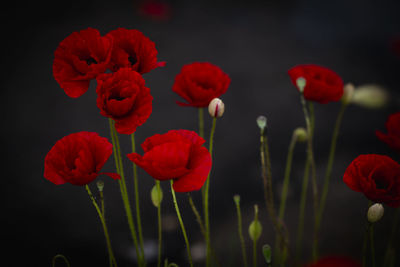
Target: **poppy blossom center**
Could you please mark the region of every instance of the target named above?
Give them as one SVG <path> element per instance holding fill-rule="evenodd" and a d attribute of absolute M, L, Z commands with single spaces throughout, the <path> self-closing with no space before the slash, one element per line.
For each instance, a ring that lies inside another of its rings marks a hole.
<path fill-rule="evenodd" d="M 95 64 L 99 64 L 98 63 L 93 57 L 90 57 L 87 59 L 86 60 L 87 65 Z"/>

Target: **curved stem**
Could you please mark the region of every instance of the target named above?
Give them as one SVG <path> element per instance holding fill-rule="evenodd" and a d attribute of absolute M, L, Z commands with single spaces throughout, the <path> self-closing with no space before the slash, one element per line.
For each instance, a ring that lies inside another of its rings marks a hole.
<path fill-rule="evenodd" d="M 142 230 L 141 218 L 140 211 L 139 199 L 138 180 L 137 168 L 136 163 L 132 162 L 133 165 L 134 181 L 135 201 L 136 217 L 138 229 L 138 233 L 140 246 L 143 254 L 144 254 L 144 246 Z M 136 151 L 135 139 L 135 135 L 133 132 L 131 135 L 132 153 L 135 153 Z"/>
<path fill-rule="evenodd" d="M 61 254 L 58 254 L 54 256 L 52 260 L 52 267 L 56 267 L 55 266 L 57 258 L 59 258 L 63 259 L 67 266 L 68 267 L 70 267 L 70 263 L 69 262 L 65 256 Z"/>
<path fill-rule="evenodd" d="M 109 259 L 110 267 L 114 266 L 117 267 L 117 266 L 114 255 L 112 249 L 109 235 L 105 220 L 100 209 L 95 200 L 88 185 L 85 185 L 85 188 L 97 212 L 102 224 L 104 233 L 106 239 L 107 247 L 109 255 Z"/>
<path fill-rule="evenodd" d="M 190 247 L 188 239 L 185 228 L 183 222 L 178 205 L 176 198 L 175 192 L 173 188 L 173 180 L 170 180 L 171 194 L 172 192 L 173 201 L 174 205 L 177 215 L 181 228 L 184 238 L 186 245 L 188 257 L 189 262 L 191 267 L 193 267 L 192 257 L 191 254 Z"/>
<path fill-rule="evenodd" d="M 188 193 L 188 197 L 189 203 L 195 216 L 198 223 L 203 236 L 206 237 L 206 232 L 205 227 L 199 212 L 196 207 L 190 194 L 191 193 Z"/>
<path fill-rule="evenodd" d="M 344 113 L 345 110 L 347 106 L 346 104 L 342 104 L 337 117 L 332 137 L 327 167 L 324 180 L 322 193 L 320 201 L 319 209 L 317 215 L 316 223 L 317 233 L 319 230 L 324 210 L 329 189 L 329 187 L 332 171 L 334 160 L 337 140 L 339 132 L 340 127 Z"/>
<path fill-rule="evenodd" d="M 211 251 L 210 232 L 209 211 L 209 192 L 210 176 L 211 170 L 210 172 L 205 183 L 204 200 L 203 198 L 204 204 L 204 215 L 206 234 L 206 266 L 209 267 L 211 263 L 210 258 L 211 260 Z M 209 144 L 209 152 L 212 157 L 213 145 L 213 140 L 215 132 L 216 126 L 216 118 L 213 118 L 212 126 L 210 135 Z"/>
<path fill-rule="evenodd" d="M 245 247 L 245 243 L 242 230 L 242 218 L 241 214 L 240 203 L 239 201 L 235 201 L 236 208 L 238 220 L 238 232 L 241 245 L 241 246 L 243 261 L 244 266 L 246 267 L 248 266 L 247 261 L 247 256 Z"/>
<path fill-rule="evenodd" d="M 161 208 L 161 201 L 157 207 L 158 228 L 158 257 L 157 266 L 160 267 L 161 267 L 161 260 L 162 242 L 162 233 Z M 161 181 L 157 180 L 156 181 L 157 192 L 161 192 L 160 187 L 160 182 Z"/>

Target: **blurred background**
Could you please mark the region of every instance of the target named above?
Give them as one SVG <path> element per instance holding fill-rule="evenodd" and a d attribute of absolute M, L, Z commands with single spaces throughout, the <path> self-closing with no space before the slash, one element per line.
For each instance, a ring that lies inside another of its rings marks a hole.
<path fill-rule="evenodd" d="M 288 145 L 294 128 L 305 125 L 298 94 L 287 74 L 287 70 L 298 64 L 314 63 L 330 68 L 339 74 L 345 81 L 359 85 L 373 83 L 385 87 L 391 95 L 391 101 L 385 108 L 373 110 L 351 105 L 346 111 L 339 138 L 331 185 L 321 231 L 320 255 L 345 255 L 360 259 L 364 231 L 367 200 L 363 195 L 352 191 L 342 182 L 343 173 L 352 160 L 360 154 L 373 153 L 388 155 L 399 162 L 399 156 L 375 137 L 375 129 L 385 131 L 384 124 L 389 114 L 399 111 L 400 30 L 399 1 L 322 1 L 314 0 L 182 1 L 159 1 L 155 8 L 146 1 L 71 1 L 16 3 L 3 9 L 2 22 L 2 111 L 3 117 L 2 140 L 5 151 L 1 189 L 3 202 L 1 239 L 4 246 L 2 259 L 10 261 L 6 266 L 51 266 L 52 256 L 61 253 L 68 258 L 72 266 L 107 266 L 108 259 L 105 241 L 100 222 L 84 188 L 70 185 L 56 186 L 43 178 L 44 158 L 56 141 L 69 134 L 80 131 L 94 131 L 109 139 L 108 121 L 100 115 L 96 104 L 95 81 L 83 96 L 77 99 L 70 99 L 54 80 L 52 73 L 53 54 L 60 42 L 72 32 L 92 27 L 104 34 L 118 27 L 140 30 L 156 43 L 159 61 L 166 61 L 167 65 L 143 75 L 154 96 L 152 116 L 136 133 L 137 146 L 147 137 L 173 129 L 197 130 L 197 109 L 175 105 L 175 101 L 180 99 L 171 89 L 176 75 L 184 64 L 207 61 L 219 66 L 231 77 L 231 85 L 223 97 L 226 107 L 225 115 L 217 122 L 214 150 L 214 161 L 211 179 L 210 202 L 212 241 L 222 266 L 242 266 L 233 194 L 241 195 L 244 230 L 249 256 L 251 251 L 247 228 L 253 217 L 253 204 L 259 204 L 263 231 L 259 244 L 275 244 L 272 227 L 264 206 L 259 154 L 259 130 L 255 121 L 259 115 L 267 116 L 275 199 L 279 199 Z M 117 183 L 106 177 L 99 177 L 104 181 L 107 220 L 115 253 L 119 266 L 135 266 L 135 257 Z M 163 258 L 187 267 L 184 243 L 176 218 L 168 183 L 162 183 L 165 198 L 162 204 L 163 222 Z M 325 170 L 333 126 L 340 104 L 332 103 L 325 105 L 315 104 L 316 120 L 315 152 L 320 186 Z M 154 266 L 157 253 L 157 234 L 156 211 L 150 200 L 150 191 L 155 181 L 139 169 L 140 199 L 148 266 Z M 299 201 L 306 146 L 300 143 L 295 150 L 286 218 L 292 244 L 296 237 Z M 185 194 L 179 194 L 178 199 L 193 251 L 195 266 L 203 265 L 204 255 L 203 239 Z M 390 230 L 393 210 L 387 206 L 384 217 L 375 228 L 378 259 L 383 253 Z M 312 213 L 311 194 L 308 199 L 303 262 L 307 262 L 311 257 Z M 125 161 L 125 170 L 133 205 L 132 169 L 129 161 Z M 120 136 L 123 154 L 130 153 L 130 137 Z M 115 171 L 111 157 L 102 171 Z M 200 193 L 195 191 L 192 195 L 200 209 Z M 206 137 L 212 120 L 206 115 Z M 259 252 L 259 266 L 263 266 L 262 256 Z M 93 182 L 92 190 L 97 191 Z"/>

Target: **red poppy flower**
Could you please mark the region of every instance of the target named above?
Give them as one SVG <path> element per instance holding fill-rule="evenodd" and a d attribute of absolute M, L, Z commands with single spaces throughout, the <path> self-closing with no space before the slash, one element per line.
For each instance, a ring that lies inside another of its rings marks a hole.
<path fill-rule="evenodd" d="M 361 267 L 361 264 L 354 260 L 350 258 L 341 256 L 330 256 L 322 258 L 315 263 L 313 264 L 303 266 L 305 267 Z"/>
<path fill-rule="evenodd" d="M 230 77 L 226 74 L 218 67 L 209 63 L 193 63 L 184 66 L 176 77 L 172 90 L 186 100 L 188 103 L 177 101 L 177 104 L 184 106 L 203 107 L 207 107 L 211 100 L 219 97 L 226 92 L 230 83 Z"/>
<path fill-rule="evenodd" d="M 298 90 L 297 83 L 298 78 L 302 77 L 306 80 L 306 84 L 304 90 L 304 98 L 311 101 L 316 101 L 322 104 L 325 104 L 332 101 L 339 101 L 343 94 L 343 89 L 344 85 L 342 80 L 338 74 L 327 68 L 316 65 L 310 64 L 308 65 L 298 65 L 290 69 L 288 72 L 293 84 L 295 85 Z"/>
<path fill-rule="evenodd" d="M 388 119 L 385 125 L 387 130 L 387 134 L 385 134 L 380 131 L 376 131 L 376 134 L 379 139 L 387 144 L 392 148 L 400 152 L 400 112 L 396 112 L 398 113 L 391 114 Z"/>
<path fill-rule="evenodd" d="M 161 66 L 165 66 L 165 62 L 157 62 L 157 51 L 155 47 L 155 43 L 145 36 L 140 31 L 132 29 L 130 30 L 123 28 L 119 28 L 108 33 L 105 37 L 112 37 L 114 42 L 111 61 L 110 64 L 110 69 L 114 72 L 121 68 L 129 68 L 141 74 L 147 73 L 153 69 Z"/>
<path fill-rule="evenodd" d="M 361 192 L 369 199 L 375 202 L 384 203 L 393 207 L 400 207 L 400 165 L 389 157 L 384 155 L 368 154 L 358 156 L 346 169 L 343 179 L 346 184 L 354 191 Z"/>
<path fill-rule="evenodd" d="M 101 115 L 111 118 L 116 122 L 115 126 L 117 131 L 122 134 L 131 134 L 136 131 L 136 128 L 144 123 L 148 118 L 152 111 L 152 102 L 153 98 L 150 93 L 150 89 L 145 86 L 145 82 L 140 74 L 128 68 L 122 68 L 116 72 L 103 74 L 97 77 L 97 87 L 96 91 L 98 95 L 97 100 L 97 105 L 100 110 Z"/>
<path fill-rule="evenodd" d="M 110 144 L 106 138 L 100 137 L 97 133 L 91 132 L 77 132 L 64 137 L 58 141 L 56 143 L 48 153 L 45 158 L 45 162 L 44 177 L 48 180 L 57 185 L 66 183 L 70 183 L 74 185 L 85 185 L 91 182 L 100 174 L 105 174 L 114 179 L 120 179 L 119 175 L 114 173 L 99 173 L 101 169 L 112 153 L 112 144 Z"/>
<path fill-rule="evenodd" d="M 157 134 L 146 139 L 142 146 L 144 153 L 143 157 L 136 153 L 128 154 L 128 158 L 146 171 L 149 175 L 158 180 L 174 180 L 173 185 L 174 190 L 178 192 L 187 192 L 197 190 L 201 188 L 206 180 L 211 169 L 211 156 L 207 149 L 202 146 L 205 140 L 192 131 L 184 130 L 172 130 L 162 135 Z"/>
<path fill-rule="evenodd" d="M 162 1 L 156 0 L 144 0 L 140 5 L 138 10 L 140 15 L 144 16 L 157 21 L 165 21 L 170 19 L 171 17 L 171 6 L 167 3 Z"/>
<path fill-rule="evenodd" d="M 108 37 L 101 37 L 99 31 L 89 27 L 88 29 L 73 33 L 66 38 L 60 43 L 55 52 L 55 58 L 53 64 L 53 74 L 56 80 L 68 96 L 75 98 L 79 97 L 87 91 L 90 83 L 90 80 L 95 78 L 97 75 L 105 72 L 109 64 L 111 58 L 112 46 L 112 40 Z"/>

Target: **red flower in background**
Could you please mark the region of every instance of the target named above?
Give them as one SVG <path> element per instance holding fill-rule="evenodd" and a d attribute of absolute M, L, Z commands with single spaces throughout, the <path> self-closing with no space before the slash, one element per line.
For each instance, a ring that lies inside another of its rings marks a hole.
<path fill-rule="evenodd" d="M 45 162 L 44 177 L 51 182 L 58 185 L 60 184 L 69 183 L 75 185 L 85 185 L 93 181 L 98 176 L 101 169 L 112 153 L 112 144 L 110 144 L 106 138 L 100 137 L 97 133 L 91 132 L 77 132 L 64 137 L 58 141 L 56 143 L 48 153 L 45 158 Z M 104 173 L 114 179 L 120 179 L 119 175 L 112 173 Z"/>
<path fill-rule="evenodd" d="M 114 73 L 108 73 L 98 76 L 97 81 L 97 87 L 96 91 L 98 95 L 97 100 L 97 105 L 100 110 L 101 115 L 111 118 L 115 121 L 115 126 L 117 131 L 122 134 L 131 134 L 136 131 L 136 128 L 144 123 L 149 117 L 152 111 L 152 102 L 153 98 L 150 93 L 150 89 L 145 86 L 145 82 L 140 74 L 128 68 L 123 68 Z"/>
<path fill-rule="evenodd" d="M 343 94 L 343 89 L 344 85 L 342 80 L 338 74 L 327 68 L 316 65 L 310 64 L 308 65 L 298 65 L 290 69 L 288 72 L 293 84 L 295 85 L 298 90 L 297 83 L 298 78 L 302 77 L 306 80 L 306 84 L 304 90 L 304 98 L 311 101 L 316 101 L 322 104 L 325 104 L 332 101 L 339 101 Z"/>
<path fill-rule="evenodd" d="M 142 168 L 155 179 L 160 180 L 174 180 L 173 185 L 174 190 L 178 192 L 188 192 L 200 189 L 206 180 L 211 169 L 211 156 L 207 149 L 202 146 L 205 140 L 192 131 L 184 130 L 173 130 L 161 135 L 157 134 L 146 139 L 142 146 L 144 153 L 143 157 L 136 153 L 128 154 L 128 158 Z"/>
<path fill-rule="evenodd" d="M 328 256 L 330 257 L 326 257 L 322 258 L 315 263 L 313 264 L 303 266 L 305 267 L 361 267 L 361 264 L 357 262 L 350 258 L 341 256 Z"/>
<path fill-rule="evenodd" d="M 172 90 L 186 100 L 189 103 L 184 103 L 177 101 L 177 104 L 184 106 L 203 107 L 207 107 L 211 100 L 219 97 L 226 92 L 230 83 L 230 77 L 226 74 L 218 67 L 209 63 L 193 63 L 184 66 L 176 77 Z"/>
<path fill-rule="evenodd" d="M 141 74 L 147 73 L 153 69 L 161 66 L 165 66 L 165 62 L 157 62 L 157 51 L 155 47 L 155 43 L 145 36 L 140 31 L 132 29 L 130 30 L 123 28 L 119 28 L 108 33 L 105 37 L 112 37 L 114 42 L 112 57 L 110 64 L 110 69 L 114 72 L 121 68 L 129 68 Z"/>
<path fill-rule="evenodd" d="M 167 3 L 163 1 L 155 0 L 144 0 L 140 5 L 138 10 L 140 15 L 147 17 L 153 20 L 160 21 L 165 21 L 170 19 L 171 17 L 171 6 Z"/>
<path fill-rule="evenodd" d="M 375 202 L 384 203 L 392 207 L 400 207 L 400 164 L 394 161 L 388 156 L 372 154 L 358 156 L 346 169 L 343 179 L 346 184 L 354 191 L 361 192 L 369 199 Z"/>
<path fill-rule="evenodd" d="M 111 59 L 112 41 L 109 37 L 101 37 L 99 31 L 90 27 L 88 29 L 73 33 L 67 37 L 60 43 L 55 52 L 55 56 L 53 64 L 53 76 L 68 96 L 75 98 L 80 96 L 85 93 L 88 89 L 91 79 L 94 79 L 98 75 L 105 72 Z"/>
<path fill-rule="evenodd" d="M 392 148 L 400 152 L 400 112 L 396 112 L 398 113 L 391 114 L 385 124 L 387 130 L 387 134 L 384 134 L 384 133 L 380 131 L 376 131 L 376 134 L 379 139 L 387 144 Z"/>

